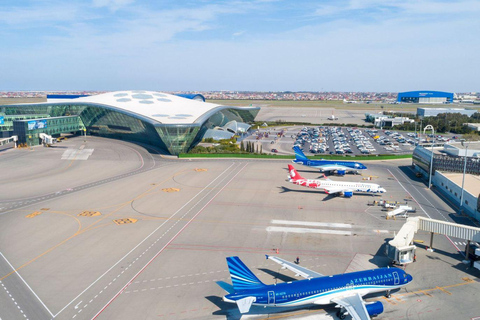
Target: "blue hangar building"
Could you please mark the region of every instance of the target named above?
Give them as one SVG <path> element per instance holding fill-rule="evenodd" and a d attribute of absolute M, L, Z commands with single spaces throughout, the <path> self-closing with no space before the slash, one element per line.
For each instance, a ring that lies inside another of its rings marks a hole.
<path fill-rule="evenodd" d="M 104 137 L 141 143 L 154 146 L 173 155 L 186 152 L 200 142 L 203 138 L 210 137 L 217 139 L 229 138 L 247 131 L 260 109 L 259 107 L 242 107 L 226 106 L 205 102 L 203 96 L 197 95 L 184 97 L 158 92 L 137 90 L 111 92 L 90 96 L 83 96 L 67 99 L 47 99 L 47 102 L 6 105 L 0 105 L 0 135 L 7 136 L 18 135 L 18 142 L 29 146 L 38 145 L 42 133 L 53 136 L 68 132 L 79 132 Z"/>
<path fill-rule="evenodd" d="M 397 102 L 402 103 L 418 103 L 433 104 L 452 103 L 454 98 L 454 94 L 453 93 L 437 91 L 411 91 L 407 92 L 402 92 L 398 93 Z"/>

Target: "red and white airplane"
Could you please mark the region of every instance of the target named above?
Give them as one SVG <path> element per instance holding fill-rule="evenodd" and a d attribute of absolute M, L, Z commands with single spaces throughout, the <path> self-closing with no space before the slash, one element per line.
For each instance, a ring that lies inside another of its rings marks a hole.
<path fill-rule="evenodd" d="M 326 194 L 333 195 L 341 195 L 348 198 L 353 196 L 353 193 L 385 193 L 386 191 L 384 188 L 377 184 L 372 183 L 333 181 L 329 179 L 317 180 L 319 179 L 306 179 L 299 175 L 295 168 L 291 165 L 288 165 L 289 171 L 289 177 L 288 181 L 298 185 L 313 188 L 323 189 Z"/>

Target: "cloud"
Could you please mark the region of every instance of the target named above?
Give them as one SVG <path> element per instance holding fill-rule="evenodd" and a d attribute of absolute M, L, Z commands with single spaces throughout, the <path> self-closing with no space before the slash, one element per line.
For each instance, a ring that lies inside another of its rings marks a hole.
<path fill-rule="evenodd" d="M 115 11 L 119 9 L 127 6 L 134 2 L 136 0 L 93 0 L 93 5 L 96 7 L 108 7 L 110 10 Z"/>
<path fill-rule="evenodd" d="M 245 34 L 246 31 L 244 30 L 240 31 L 239 31 L 232 34 L 233 37 L 238 37 L 244 34 Z"/>

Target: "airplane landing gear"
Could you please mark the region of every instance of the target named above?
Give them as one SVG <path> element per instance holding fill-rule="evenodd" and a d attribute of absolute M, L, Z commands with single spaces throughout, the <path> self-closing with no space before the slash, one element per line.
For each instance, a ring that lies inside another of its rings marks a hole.
<path fill-rule="evenodd" d="M 346 310 L 343 308 L 341 308 L 341 309 L 337 311 L 336 315 L 339 319 L 343 319 L 342 320 L 346 318 Z"/>
<path fill-rule="evenodd" d="M 391 298 L 391 295 L 390 290 L 388 290 L 385 295 L 386 298 Z"/>

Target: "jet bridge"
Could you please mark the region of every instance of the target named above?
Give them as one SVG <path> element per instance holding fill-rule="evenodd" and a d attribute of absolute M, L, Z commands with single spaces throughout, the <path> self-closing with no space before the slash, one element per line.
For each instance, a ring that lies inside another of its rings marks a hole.
<path fill-rule="evenodd" d="M 435 233 L 466 240 L 467 242 L 466 252 L 469 259 L 471 255 L 470 242 L 480 242 L 480 228 L 473 227 L 449 222 L 421 217 L 412 217 L 407 219 L 407 221 L 402 227 L 394 239 L 389 241 L 386 245 L 386 253 L 388 257 L 392 259 L 394 263 L 405 264 L 413 262 L 415 259 L 415 247 L 413 244 L 413 240 L 415 233 L 419 230 L 427 231 L 431 233 L 429 250 L 433 250 L 433 237 Z M 480 257 L 476 255 L 474 253 L 472 259 L 476 260 Z M 480 264 L 478 262 L 474 265 L 480 269 Z"/>

